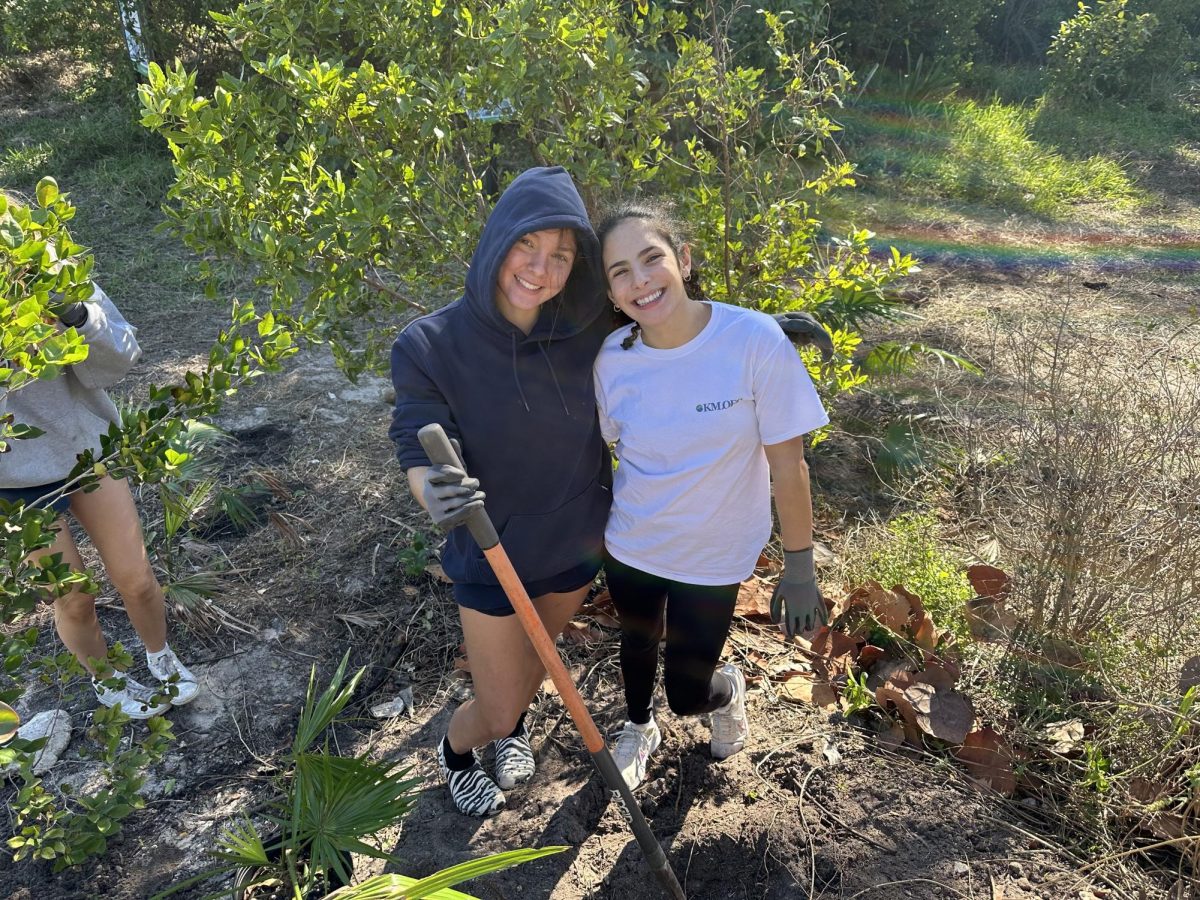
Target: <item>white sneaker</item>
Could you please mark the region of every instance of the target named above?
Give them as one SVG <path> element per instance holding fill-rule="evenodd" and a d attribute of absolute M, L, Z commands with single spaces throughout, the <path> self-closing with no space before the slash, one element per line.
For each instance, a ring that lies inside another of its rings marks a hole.
<path fill-rule="evenodd" d="M 107 680 L 120 680 L 124 686 L 117 688 L 110 688 L 93 676 L 92 682 L 97 698 L 102 705 L 109 707 L 118 707 L 132 719 L 147 719 L 160 715 L 170 709 L 170 703 L 165 699 L 155 700 L 155 692 L 124 673 L 115 672 Z"/>
<path fill-rule="evenodd" d="M 147 654 L 147 667 L 156 680 L 163 684 L 165 691 L 170 695 L 170 706 L 182 706 L 194 700 L 199 691 L 199 686 L 196 678 L 179 660 L 168 644 L 161 654 L 154 658 Z"/>
<path fill-rule="evenodd" d="M 627 720 L 623 726 L 612 754 L 615 763 L 629 789 L 634 791 L 645 778 L 649 757 L 661 745 L 661 733 L 653 718 L 647 725 L 638 725 Z"/>
<path fill-rule="evenodd" d="M 724 759 L 742 750 L 749 735 L 749 730 L 745 707 L 745 680 L 739 668 L 727 662 L 719 671 L 732 682 L 732 697 L 728 704 L 711 713 L 711 728 L 710 751 L 715 759 Z"/>

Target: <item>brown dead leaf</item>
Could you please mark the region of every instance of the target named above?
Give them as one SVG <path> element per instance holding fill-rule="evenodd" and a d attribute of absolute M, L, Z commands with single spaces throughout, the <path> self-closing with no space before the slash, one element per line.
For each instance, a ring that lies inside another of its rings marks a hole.
<path fill-rule="evenodd" d="M 957 674 L 939 663 L 929 661 L 923 670 L 914 673 L 913 681 L 929 684 L 939 691 L 952 691 L 957 680 Z"/>
<path fill-rule="evenodd" d="M 864 669 L 868 668 L 886 655 L 886 651 L 878 646 L 867 644 L 859 650 L 856 662 L 860 668 Z"/>
<path fill-rule="evenodd" d="M 1008 599 L 1011 589 L 1011 578 L 1001 570 L 989 565 L 977 564 L 968 567 L 966 573 L 969 582 L 978 597 L 989 599 L 995 602 L 1003 602 Z"/>
<path fill-rule="evenodd" d="M 990 598 L 974 598 L 967 602 L 966 616 L 972 636 L 978 640 L 988 641 L 1001 639 L 1018 625 L 1017 617 L 1000 603 L 995 602 Z"/>
<path fill-rule="evenodd" d="M 792 670 L 778 675 L 777 691 L 780 697 L 795 702 L 807 703 L 825 709 L 837 709 L 838 695 L 828 681 L 816 678 L 813 673 Z"/>
<path fill-rule="evenodd" d="M 1131 799 L 1142 805 L 1150 805 L 1171 792 L 1169 784 L 1137 776 L 1128 779 L 1125 786 Z"/>
<path fill-rule="evenodd" d="M 914 630 L 914 642 L 923 650 L 930 653 L 935 652 L 937 641 L 937 632 L 932 617 L 926 612 L 917 624 Z"/>
<path fill-rule="evenodd" d="M 965 694 L 952 690 L 939 690 L 930 684 L 918 682 L 905 689 L 904 696 L 914 710 L 918 726 L 926 733 L 948 743 L 961 744 L 974 725 L 974 709 L 969 699 Z"/>
<path fill-rule="evenodd" d="M 430 563 L 425 566 L 424 572 L 428 575 L 443 583 L 451 584 L 452 580 L 448 577 L 440 563 Z"/>
<path fill-rule="evenodd" d="M 975 730 L 966 735 L 962 745 L 953 751 L 955 757 L 963 764 L 974 781 L 1005 796 L 1012 796 L 1017 787 L 1013 764 L 1013 751 L 1007 740 L 991 727 L 984 727 Z"/>
<path fill-rule="evenodd" d="M 875 695 L 877 703 L 886 711 L 889 703 L 894 707 L 901 718 L 901 722 L 906 741 L 915 746 L 920 746 L 922 741 L 915 710 L 905 695 L 904 690 L 898 687 L 891 681 L 876 689 Z"/>
<path fill-rule="evenodd" d="M 268 512 L 268 521 L 279 533 L 285 543 L 293 547 L 303 546 L 306 542 L 306 538 L 301 535 L 286 515 L 273 510 Z"/>
<path fill-rule="evenodd" d="M 867 606 L 871 613 L 881 625 L 894 632 L 900 632 L 908 622 L 911 611 L 909 600 L 893 591 L 879 588 L 870 592 L 867 598 Z"/>
<path fill-rule="evenodd" d="M 892 591 L 903 598 L 908 601 L 910 609 L 910 621 L 920 621 L 924 616 L 926 611 L 922 598 L 917 594 L 908 590 L 902 585 L 897 584 L 892 587 Z"/>
<path fill-rule="evenodd" d="M 600 611 L 608 612 L 614 609 L 614 605 L 609 591 L 606 589 L 599 592 L 590 601 L 591 606 Z"/>
<path fill-rule="evenodd" d="M 760 578 L 752 577 L 741 584 L 735 606 L 735 614 L 748 619 L 766 622 L 771 622 L 770 603 L 774 588 L 770 583 Z"/>
<path fill-rule="evenodd" d="M 590 615 L 596 624 L 606 628 L 619 629 L 620 625 L 619 620 L 615 617 L 604 612 L 594 612 Z"/>
<path fill-rule="evenodd" d="M 883 658 L 876 663 L 868 674 L 868 687 L 874 689 L 890 681 L 897 685 L 902 689 L 912 683 L 912 675 L 915 665 L 908 659 Z"/>
<path fill-rule="evenodd" d="M 470 665 L 468 659 L 464 656 L 456 656 L 453 662 L 454 669 L 464 672 L 470 672 Z"/>

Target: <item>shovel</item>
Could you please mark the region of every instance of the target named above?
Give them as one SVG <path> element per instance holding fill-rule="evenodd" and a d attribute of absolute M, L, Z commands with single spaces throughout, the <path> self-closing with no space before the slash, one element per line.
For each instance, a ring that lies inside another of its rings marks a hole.
<path fill-rule="evenodd" d="M 486 511 L 482 508 L 465 523 L 494 571 L 529 639 L 551 678 L 565 706 L 581 735 L 595 765 L 611 792 L 611 797 L 630 827 L 655 877 L 672 900 L 686 900 L 686 896 L 633 796 L 616 766 L 602 737 L 581 698 L 554 645 L 500 542 L 496 531 Z M 441 426 L 430 423 L 419 430 L 418 439 L 433 464 L 450 464 L 465 470 Z"/>

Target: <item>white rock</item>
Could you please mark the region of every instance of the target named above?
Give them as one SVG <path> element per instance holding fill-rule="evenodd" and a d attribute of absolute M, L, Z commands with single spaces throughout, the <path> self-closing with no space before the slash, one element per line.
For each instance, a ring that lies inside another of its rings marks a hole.
<path fill-rule="evenodd" d="M 71 731 L 71 720 L 68 713 L 61 709 L 54 709 L 37 714 L 18 729 L 17 735 L 18 739 L 31 741 L 46 738 L 46 742 L 41 749 L 35 753 L 32 765 L 32 774 L 41 775 L 48 771 L 56 764 L 69 743 Z M 0 775 L 11 776 L 20 769 L 16 763 L 7 766 L 0 770 Z"/>
<path fill-rule="evenodd" d="M 389 718 L 403 714 L 407 710 L 411 710 L 413 706 L 413 692 L 411 687 L 407 687 L 399 692 L 393 700 L 371 706 L 370 713 L 377 718 Z"/>

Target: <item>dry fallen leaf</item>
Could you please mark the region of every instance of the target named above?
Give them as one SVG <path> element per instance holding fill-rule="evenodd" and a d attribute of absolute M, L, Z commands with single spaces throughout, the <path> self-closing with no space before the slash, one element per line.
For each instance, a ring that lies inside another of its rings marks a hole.
<path fill-rule="evenodd" d="M 937 641 L 937 632 L 932 617 L 927 612 L 918 623 L 914 631 L 914 641 L 921 649 L 931 653 L 935 650 Z"/>
<path fill-rule="evenodd" d="M 1170 793 L 1170 787 L 1167 783 L 1136 776 L 1127 780 L 1125 787 L 1130 797 L 1135 801 L 1143 805 L 1149 805 Z"/>
<path fill-rule="evenodd" d="M 752 577 L 741 584 L 735 605 L 735 614 L 745 618 L 767 622 L 771 622 L 770 603 L 774 588 L 770 583 L 760 578 Z"/>
<path fill-rule="evenodd" d="M 924 616 L 926 611 L 922 598 L 917 594 L 908 590 L 902 585 L 897 584 L 892 587 L 892 591 L 903 598 L 908 601 L 910 608 L 910 621 L 920 621 Z"/>
<path fill-rule="evenodd" d="M 446 574 L 440 563 L 430 563 L 425 566 L 424 572 L 428 575 L 443 583 L 450 584 L 453 582 Z"/>
<path fill-rule="evenodd" d="M 864 669 L 868 668 L 886 655 L 886 651 L 878 646 L 867 644 L 859 650 L 858 657 L 856 661 L 860 668 Z"/>
<path fill-rule="evenodd" d="M 991 599 L 997 602 L 1002 602 L 1008 599 L 1011 589 L 1011 578 L 1001 570 L 989 565 L 977 564 L 968 567 L 966 573 L 969 582 L 978 597 Z"/>
<path fill-rule="evenodd" d="M 915 746 L 919 746 L 922 742 L 921 733 L 916 720 L 916 713 L 910 701 L 906 698 L 904 690 L 890 681 L 875 690 L 876 702 L 886 710 L 889 702 L 895 707 L 901 718 L 901 724 L 907 741 Z"/>
<path fill-rule="evenodd" d="M 816 680 L 813 673 L 794 670 L 780 674 L 777 689 L 779 696 L 790 701 L 807 703 L 825 709 L 837 709 L 837 693 L 826 680 Z"/>
<path fill-rule="evenodd" d="M 928 684 L 940 691 L 949 691 L 953 689 L 958 676 L 946 667 L 935 662 L 927 662 L 924 669 L 915 673 L 913 677 L 914 681 Z"/>
<path fill-rule="evenodd" d="M 615 617 L 604 612 L 595 612 L 590 615 L 596 624 L 606 628 L 619 629 L 620 625 L 619 620 Z"/>
<path fill-rule="evenodd" d="M 912 608 L 908 599 L 893 591 L 879 588 L 870 592 L 867 599 L 868 608 L 877 621 L 886 628 L 894 632 L 900 632 L 908 622 Z"/>
<path fill-rule="evenodd" d="M 1051 750 L 1059 755 L 1068 755 L 1075 751 L 1085 735 L 1085 726 L 1080 718 L 1046 724 L 1041 736 L 1052 743 Z"/>
<path fill-rule="evenodd" d="M 939 690 L 929 683 L 917 682 L 904 690 L 904 698 L 909 701 L 916 715 L 916 721 L 921 730 L 934 737 L 952 744 L 962 743 L 974 724 L 974 710 L 969 699 L 965 694 L 952 690 Z"/>
<path fill-rule="evenodd" d="M 609 611 L 613 609 L 614 605 L 609 591 L 606 589 L 597 593 L 590 601 L 591 606 L 600 611 Z"/>
<path fill-rule="evenodd" d="M 987 641 L 1001 639 L 1018 625 L 1017 617 L 1002 605 L 989 598 L 974 598 L 967 603 L 965 613 L 972 636 L 977 640 Z"/>
<path fill-rule="evenodd" d="M 963 764 L 974 781 L 1006 796 L 1012 796 L 1017 787 L 1013 766 L 1013 751 L 1007 740 L 1000 734 L 990 727 L 983 727 L 967 734 L 961 747 L 954 749 L 954 756 Z"/>
<path fill-rule="evenodd" d="M 454 659 L 454 669 L 469 673 L 470 669 L 470 665 L 468 659 L 464 656 L 459 656 Z"/>
<path fill-rule="evenodd" d="M 568 622 L 563 629 L 562 635 L 564 640 L 570 643 L 580 645 L 595 642 L 603 639 L 604 635 L 601 630 L 594 628 L 583 622 L 573 621 Z"/>

